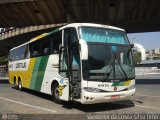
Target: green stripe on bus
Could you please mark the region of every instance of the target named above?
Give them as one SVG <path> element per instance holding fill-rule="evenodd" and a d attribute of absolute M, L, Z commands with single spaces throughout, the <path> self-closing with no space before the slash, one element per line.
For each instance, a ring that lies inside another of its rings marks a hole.
<path fill-rule="evenodd" d="M 36 59 L 34 67 L 32 74 L 31 82 L 30 85 L 30 89 L 33 89 L 33 91 L 35 86 L 38 73 L 40 63 L 41 59 L 41 57 L 40 57 L 36 58 Z"/>
<path fill-rule="evenodd" d="M 40 66 L 39 64 L 38 74 L 37 74 L 35 88 L 34 89 L 38 91 L 42 90 L 41 89 L 42 84 L 44 76 L 44 74 L 46 70 L 46 68 L 48 61 L 49 56 L 43 56 L 41 59 Z"/>
<path fill-rule="evenodd" d="M 120 82 L 119 85 L 120 86 L 124 86 L 124 82 Z"/>
<path fill-rule="evenodd" d="M 111 85 L 113 86 L 117 86 L 121 83 L 119 82 L 115 82 Z"/>
<path fill-rule="evenodd" d="M 55 33 L 59 31 L 59 28 L 55 28 L 53 31 L 49 32 L 48 36 Z"/>

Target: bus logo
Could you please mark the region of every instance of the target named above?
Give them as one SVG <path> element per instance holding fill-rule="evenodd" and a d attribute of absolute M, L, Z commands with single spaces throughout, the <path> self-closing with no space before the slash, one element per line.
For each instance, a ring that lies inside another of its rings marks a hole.
<path fill-rule="evenodd" d="M 117 91 L 117 87 L 115 85 L 114 90 L 115 91 Z"/>

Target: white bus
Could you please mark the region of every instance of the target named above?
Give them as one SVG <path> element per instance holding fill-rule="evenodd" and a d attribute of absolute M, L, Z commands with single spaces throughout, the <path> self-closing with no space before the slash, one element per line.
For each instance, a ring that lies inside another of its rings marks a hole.
<path fill-rule="evenodd" d="M 19 89 L 25 88 L 35 90 L 44 93 L 52 95 L 55 102 L 64 101 L 76 101 L 85 104 L 102 103 L 107 102 L 128 100 L 132 100 L 135 94 L 135 71 L 133 63 L 132 52 L 132 44 L 131 46 L 124 30 L 119 28 L 105 25 L 86 23 L 73 23 L 59 28 L 49 33 L 46 33 L 32 39 L 28 42 L 21 45 L 10 50 L 9 59 L 9 82 Z"/>

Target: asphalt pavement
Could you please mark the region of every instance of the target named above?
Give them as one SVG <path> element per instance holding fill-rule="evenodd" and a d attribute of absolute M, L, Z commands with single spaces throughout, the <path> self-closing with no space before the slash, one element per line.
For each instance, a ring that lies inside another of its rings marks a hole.
<path fill-rule="evenodd" d="M 4 115 L 7 114 L 17 114 L 26 115 L 24 114 L 33 115 L 55 115 L 59 114 L 68 115 L 83 115 L 82 117 L 86 116 L 89 114 L 160 114 L 160 79 L 137 79 L 136 82 L 136 95 L 133 101 L 132 102 L 128 101 L 118 102 L 109 103 L 105 103 L 89 105 L 83 105 L 79 103 L 65 103 L 57 104 L 53 102 L 51 97 L 52 96 L 41 93 L 30 90 L 25 89 L 24 91 L 20 91 L 15 89 L 6 81 L 5 82 L 1 80 L 0 85 L 0 114 Z M 79 120 L 79 117 L 75 118 Z M 59 117 L 63 116 L 59 115 Z M 67 116 L 63 118 L 65 119 Z"/>

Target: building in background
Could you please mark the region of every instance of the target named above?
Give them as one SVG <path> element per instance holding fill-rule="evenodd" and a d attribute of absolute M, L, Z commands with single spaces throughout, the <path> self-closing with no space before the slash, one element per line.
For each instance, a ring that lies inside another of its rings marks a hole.
<path fill-rule="evenodd" d="M 148 50 L 146 51 L 147 59 L 151 59 L 156 60 L 158 59 L 159 61 L 160 57 L 160 48 L 155 48 L 157 49 Z"/>
<path fill-rule="evenodd" d="M 0 78 L 3 78 L 8 77 L 8 67 L 5 65 L 0 65 Z"/>

